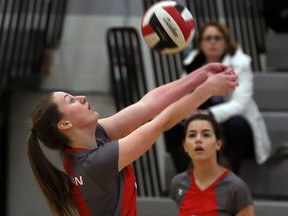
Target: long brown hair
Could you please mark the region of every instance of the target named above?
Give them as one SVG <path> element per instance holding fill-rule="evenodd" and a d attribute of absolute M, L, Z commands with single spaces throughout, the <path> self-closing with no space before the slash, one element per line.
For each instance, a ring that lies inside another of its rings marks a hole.
<path fill-rule="evenodd" d="M 75 204 L 73 198 L 70 179 L 65 172 L 55 167 L 47 158 L 44 154 L 40 146 L 39 139 L 47 147 L 54 150 L 58 150 L 62 152 L 64 147 L 69 145 L 69 138 L 57 129 L 57 124 L 61 119 L 62 115 L 59 111 L 57 106 L 53 101 L 53 92 L 44 97 L 42 101 L 35 107 L 31 114 L 32 128 L 28 136 L 27 147 L 28 156 L 33 172 L 40 187 L 44 194 L 53 215 L 64 216 L 73 216 L 79 215 Z"/>

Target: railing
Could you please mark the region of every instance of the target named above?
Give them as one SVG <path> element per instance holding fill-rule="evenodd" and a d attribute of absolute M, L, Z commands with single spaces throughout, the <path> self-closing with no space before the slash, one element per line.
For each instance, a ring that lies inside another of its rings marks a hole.
<path fill-rule="evenodd" d="M 138 101 L 147 91 L 147 85 L 144 68 L 142 57 L 142 52 L 138 32 L 133 28 L 125 27 L 123 28 L 110 28 L 107 33 L 107 42 L 110 64 L 110 73 L 113 93 L 115 101 L 116 110 L 118 111 Z M 133 167 L 136 175 L 138 192 L 138 196 L 160 196 L 161 192 L 160 176 L 160 172 L 157 159 L 157 149 L 153 144 L 153 147 L 145 154 L 133 163 Z"/>
<path fill-rule="evenodd" d="M 8 105 L 11 93 L 16 90 L 20 90 L 23 88 L 38 88 L 41 78 L 41 67 L 44 56 L 45 50 L 57 48 L 60 42 L 66 10 L 67 0 L 1 0 L 0 3 L 0 102 L 0 182 L 0 188 L 1 192 L 0 204 L 0 215 L 6 216 L 6 195 L 7 181 L 5 177 L 7 173 L 7 148 L 9 129 L 8 123 L 9 111 Z"/>
<path fill-rule="evenodd" d="M 8 121 L 9 107 L 8 109 L 9 103 L 9 98 L 11 97 L 6 98 L 5 96 L 8 96 L 7 92 L 0 92 L 0 144 L 0 177 L 1 175 L 0 182 L 0 194 L 1 192 L 0 201 L 0 214 L 4 216 L 6 215 L 6 197 L 5 197 L 7 186 L 7 178 L 6 180 L 7 168 L 8 164 L 7 163 L 7 151 L 8 145 L 5 144 L 8 142 L 8 135 L 7 137 L 9 125 L 8 126 Z"/>
<path fill-rule="evenodd" d="M 12 80 L 18 80 L 17 85 L 28 81 L 28 86 L 34 84 L 30 81 L 39 75 L 45 49 L 56 48 L 61 38 L 63 21 L 66 9 L 67 0 L 2 0 L 0 3 L 0 78 L 0 87 L 3 89 L 9 86 Z M 37 85 L 39 80 L 37 80 L 33 83 Z"/>
<path fill-rule="evenodd" d="M 224 19 L 233 36 L 239 43 L 243 48 L 244 51 L 252 57 L 252 67 L 254 71 L 262 71 L 263 69 L 261 63 L 261 55 L 265 54 L 266 50 L 265 41 L 266 27 L 265 20 L 263 14 L 263 0 L 223 0 L 224 14 Z"/>

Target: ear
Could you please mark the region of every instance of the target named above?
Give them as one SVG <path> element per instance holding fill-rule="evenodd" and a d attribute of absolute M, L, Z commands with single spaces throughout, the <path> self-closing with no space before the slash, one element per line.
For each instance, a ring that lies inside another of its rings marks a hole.
<path fill-rule="evenodd" d="M 219 151 L 221 149 L 222 145 L 222 140 L 220 139 L 221 140 L 217 140 L 216 145 L 216 149 Z"/>
<path fill-rule="evenodd" d="M 62 130 L 66 130 L 72 127 L 73 125 L 71 122 L 62 120 L 63 121 L 60 121 L 57 125 L 58 129 Z"/>
<path fill-rule="evenodd" d="M 187 153 L 188 153 L 187 146 L 186 147 L 186 142 L 184 141 L 183 140 L 182 145 L 184 149 L 184 152 Z"/>

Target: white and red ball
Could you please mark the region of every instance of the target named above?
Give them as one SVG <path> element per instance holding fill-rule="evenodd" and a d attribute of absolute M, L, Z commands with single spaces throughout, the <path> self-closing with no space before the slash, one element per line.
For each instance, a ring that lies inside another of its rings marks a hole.
<path fill-rule="evenodd" d="M 142 20 L 142 24 L 141 28 L 143 37 L 148 46 L 154 50 L 158 51 L 164 54 L 173 54 L 181 51 L 187 47 L 191 42 L 194 36 L 195 32 L 195 23 L 192 15 L 190 11 L 184 6 L 174 1 L 161 1 L 152 5 L 145 13 Z"/>

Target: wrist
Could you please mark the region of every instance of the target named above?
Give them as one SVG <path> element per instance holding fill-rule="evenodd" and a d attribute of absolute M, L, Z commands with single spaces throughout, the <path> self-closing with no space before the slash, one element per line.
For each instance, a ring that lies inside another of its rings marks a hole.
<path fill-rule="evenodd" d="M 213 96 L 214 96 L 213 93 L 213 88 L 209 84 L 208 82 L 204 82 L 200 85 L 199 85 L 197 89 L 198 89 L 204 96 L 205 94 L 206 100 Z"/>
<path fill-rule="evenodd" d="M 196 79 L 198 82 L 198 84 L 201 84 L 205 82 L 208 78 L 208 71 L 202 68 L 197 69 L 195 72 L 192 72 L 196 75 Z"/>

